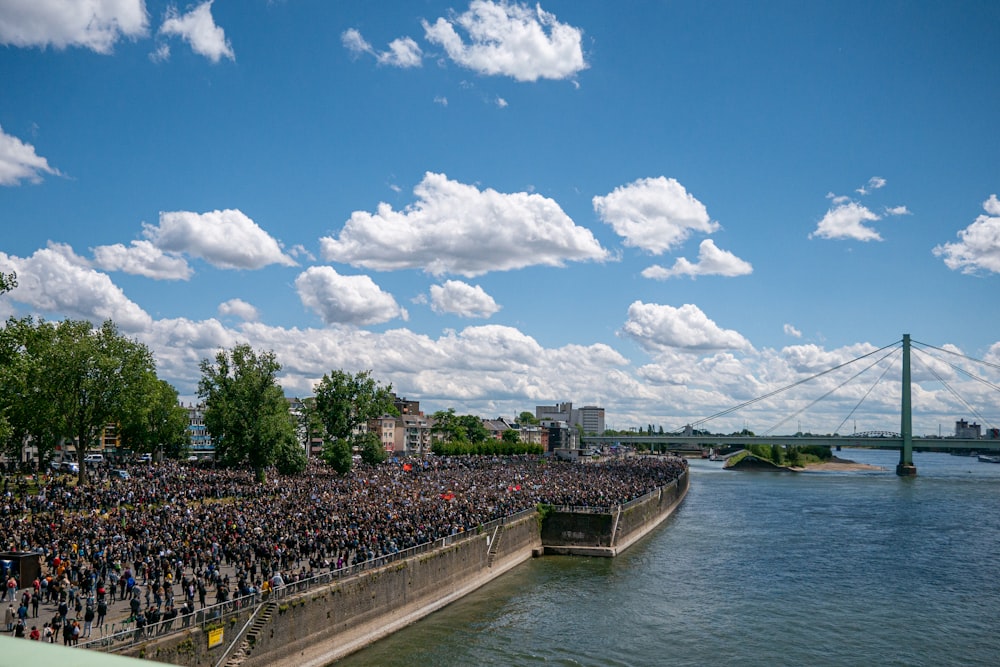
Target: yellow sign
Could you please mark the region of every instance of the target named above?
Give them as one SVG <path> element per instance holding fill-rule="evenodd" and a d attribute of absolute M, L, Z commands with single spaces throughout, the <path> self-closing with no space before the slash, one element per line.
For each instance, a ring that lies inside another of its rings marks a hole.
<path fill-rule="evenodd" d="M 224 636 L 224 628 L 220 627 L 221 628 L 216 628 L 209 631 L 208 640 L 208 648 L 213 648 L 222 644 Z"/>

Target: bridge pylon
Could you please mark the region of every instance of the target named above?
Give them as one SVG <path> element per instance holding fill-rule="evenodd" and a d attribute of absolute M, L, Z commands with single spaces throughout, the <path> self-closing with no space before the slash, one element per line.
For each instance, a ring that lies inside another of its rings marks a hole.
<path fill-rule="evenodd" d="M 913 447 L 912 438 L 911 378 L 910 365 L 910 334 L 903 334 L 903 342 L 901 404 L 901 427 L 900 432 L 902 439 L 902 446 L 900 452 L 900 461 L 896 468 L 896 475 L 904 477 L 916 476 L 917 471 L 912 458 Z"/>

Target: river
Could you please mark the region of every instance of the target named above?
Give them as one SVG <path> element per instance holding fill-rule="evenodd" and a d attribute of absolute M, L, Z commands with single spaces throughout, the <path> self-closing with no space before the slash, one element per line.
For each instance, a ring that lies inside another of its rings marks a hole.
<path fill-rule="evenodd" d="M 341 661 L 337 665 L 686 665 L 998 665 L 1000 654 L 1000 465 L 943 454 L 914 452 L 918 477 L 905 480 L 894 475 L 897 451 L 845 450 L 839 456 L 884 467 L 884 471 L 789 473 L 724 471 L 719 462 L 692 461 L 691 488 L 684 502 L 659 529 L 614 560 L 549 556 L 531 561 L 435 614 Z"/>

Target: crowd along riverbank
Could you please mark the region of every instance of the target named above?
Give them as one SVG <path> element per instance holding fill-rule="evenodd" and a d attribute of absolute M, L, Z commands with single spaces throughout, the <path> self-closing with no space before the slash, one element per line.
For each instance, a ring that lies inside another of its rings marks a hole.
<path fill-rule="evenodd" d="M 395 632 L 475 590 L 530 559 L 550 553 L 614 557 L 659 526 L 683 500 L 689 488 L 689 474 L 684 472 L 674 481 L 624 505 L 604 508 L 541 506 L 483 525 L 477 529 L 399 554 L 345 576 L 332 572 L 275 592 L 269 599 L 219 617 L 216 621 L 198 624 L 159 639 L 132 643 L 122 654 L 190 667 L 220 666 L 321 667 Z"/>

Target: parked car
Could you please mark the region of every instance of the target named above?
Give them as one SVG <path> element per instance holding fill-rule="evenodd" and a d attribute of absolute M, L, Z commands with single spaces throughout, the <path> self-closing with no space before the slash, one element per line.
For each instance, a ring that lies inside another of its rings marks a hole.
<path fill-rule="evenodd" d="M 117 469 L 112 472 L 113 477 L 124 480 L 130 479 L 130 474 L 125 470 L 121 469 Z"/>
<path fill-rule="evenodd" d="M 144 453 L 139 457 L 139 461 L 142 462 L 151 462 L 153 459 L 152 454 L 148 453 Z"/>
<path fill-rule="evenodd" d="M 95 465 L 100 465 L 104 463 L 104 459 L 103 455 L 98 453 L 92 454 L 87 454 L 84 459 L 84 464 Z"/>
<path fill-rule="evenodd" d="M 60 469 L 64 472 L 76 474 L 79 473 L 79 467 L 77 463 L 69 461 L 65 461 L 61 463 Z"/>

